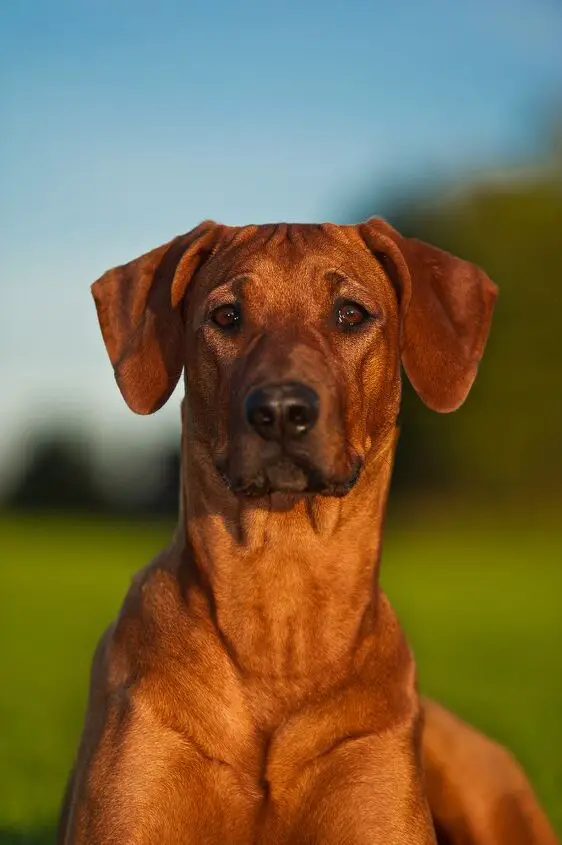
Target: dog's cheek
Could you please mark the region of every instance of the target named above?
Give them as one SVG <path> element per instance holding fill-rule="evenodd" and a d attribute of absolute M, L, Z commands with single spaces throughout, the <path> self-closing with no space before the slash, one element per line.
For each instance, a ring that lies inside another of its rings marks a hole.
<path fill-rule="evenodd" d="M 198 342 L 191 344 L 187 352 L 186 366 L 187 380 L 187 389 L 190 398 L 190 402 L 199 432 L 211 443 L 220 438 L 220 432 L 217 426 L 223 418 L 220 412 L 220 405 L 219 388 L 221 380 L 221 358 L 214 349 L 204 342 L 204 338 L 197 338 Z"/>
<path fill-rule="evenodd" d="M 226 350 L 211 348 L 210 363 L 213 373 L 209 377 L 209 406 L 215 438 L 214 448 L 217 456 L 224 456 L 235 448 L 242 422 L 241 391 L 236 378 L 240 357 L 232 347 Z"/>
<path fill-rule="evenodd" d="M 390 432 L 394 430 L 399 412 L 401 388 L 399 364 L 390 360 L 385 363 L 384 367 L 378 367 L 376 371 L 372 372 L 369 379 L 370 390 L 368 407 L 366 411 L 366 431 L 371 443 L 371 448 L 375 448 L 384 441 Z"/>
<path fill-rule="evenodd" d="M 382 335 L 374 345 L 363 355 L 358 371 L 358 377 L 355 382 L 356 388 L 356 407 L 362 409 L 355 416 L 357 426 L 361 426 L 361 433 L 368 450 L 377 447 L 394 428 L 399 408 L 400 398 L 400 361 L 393 344 Z"/>

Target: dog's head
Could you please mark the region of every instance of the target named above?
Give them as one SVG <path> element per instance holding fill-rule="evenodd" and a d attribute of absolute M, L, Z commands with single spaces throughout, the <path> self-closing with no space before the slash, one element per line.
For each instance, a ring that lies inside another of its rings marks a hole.
<path fill-rule="evenodd" d="M 441 412 L 457 409 L 469 392 L 486 343 L 497 289 L 479 268 L 420 241 L 404 238 L 384 221 L 375 218 L 357 226 L 289 224 L 231 227 L 208 222 L 135 260 L 105 273 L 92 287 L 103 337 L 123 396 L 132 410 L 143 415 L 165 404 L 185 368 L 188 437 L 204 445 L 227 485 L 236 493 L 259 496 L 273 491 L 342 495 L 354 485 L 367 454 L 379 448 L 394 427 L 400 400 L 400 363 L 426 405 Z"/>

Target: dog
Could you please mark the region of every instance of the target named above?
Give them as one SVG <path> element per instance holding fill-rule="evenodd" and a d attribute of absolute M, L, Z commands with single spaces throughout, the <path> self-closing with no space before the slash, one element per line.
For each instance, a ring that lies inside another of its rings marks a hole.
<path fill-rule="evenodd" d="M 553 845 L 555 837 L 522 771 L 508 753 L 433 702 L 419 698 L 413 655 L 378 579 L 383 523 L 397 433 L 402 366 L 419 397 L 437 413 L 457 410 L 471 389 L 487 340 L 498 289 L 481 269 L 423 242 L 403 237 L 385 221 L 375 218 L 356 226 L 288 224 L 230 227 L 208 221 L 133 261 L 107 272 L 91 286 L 102 334 L 120 392 L 134 413 L 150 414 L 164 405 L 184 373 L 180 518 L 171 544 L 135 577 L 118 616 L 101 639 L 94 657 L 85 726 L 60 815 L 59 842 L 65 845 L 224 844 L 420 845 L 453 844 Z"/>

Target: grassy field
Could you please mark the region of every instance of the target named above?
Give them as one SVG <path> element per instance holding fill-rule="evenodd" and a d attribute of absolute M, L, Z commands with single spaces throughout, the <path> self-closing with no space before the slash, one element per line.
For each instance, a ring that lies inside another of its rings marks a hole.
<path fill-rule="evenodd" d="M 562 832 L 562 528 L 555 520 L 542 524 L 471 515 L 436 519 L 408 513 L 403 521 L 394 516 L 390 521 L 383 562 L 383 581 L 416 650 L 422 688 L 507 745 L 523 763 L 558 832 Z M 0 516 L 0 844 L 24 842 L 45 845 L 50 841 L 65 778 L 70 766 L 82 720 L 91 654 L 98 636 L 117 609 L 131 575 L 170 537 L 171 525 L 130 524 L 92 519 L 76 520 Z"/>

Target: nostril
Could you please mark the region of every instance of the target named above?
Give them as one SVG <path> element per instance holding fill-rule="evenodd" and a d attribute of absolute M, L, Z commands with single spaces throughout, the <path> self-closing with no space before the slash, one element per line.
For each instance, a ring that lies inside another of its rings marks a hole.
<path fill-rule="evenodd" d="M 286 416 L 288 422 L 296 429 L 305 432 L 313 420 L 313 409 L 309 406 L 301 404 L 293 404 L 287 409 Z"/>
<path fill-rule="evenodd" d="M 275 411 L 269 406 L 264 405 L 249 409 L 248 418 L 250 423 L 255 426 L 262 427 L 272 427 L 275 423 Z"/>
<path fill-rule="evenodd" d="M 314 426 L 318 418 L 319 401 L 316 392 L 304 385 L 295 385 L 284 403 L 283 412 L 283 421 L 285 432 L 289 437 L 301 437 L 310 431 Z"/>
<path fill-rule="evenodd" d="M 303 384 L 291 382 L 269 385 L 252 390 L 245 401 L 245 414 L 248 422 L 258 435 L 267 440 L 297 439 L 301 437 L 313 428 L 318 418 L 319 398 L 315 391 Z"/>
<path fill-rule="evenodd" d="M 278 405 L 275 400 L 275 396 L 266 388 L 258 388 L 250 393 L 245 402 L 245 412 L 246 418 L 250 426 L 263 438 L 269 440 L 274 440 L 279 438 L 279 427 L 280 417 Z"/>

